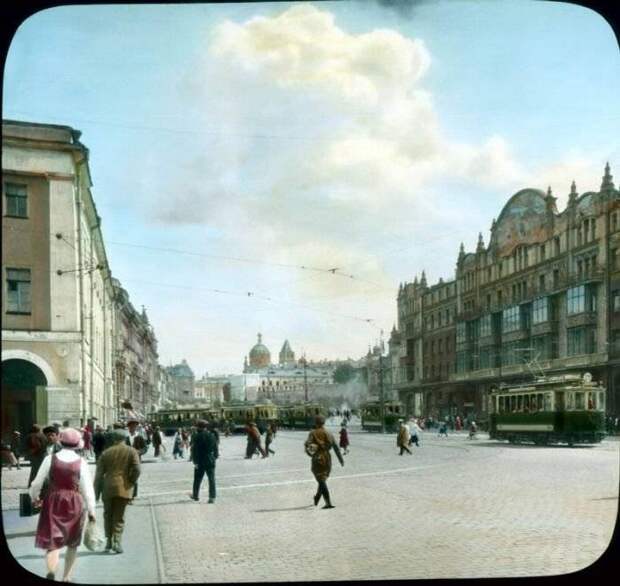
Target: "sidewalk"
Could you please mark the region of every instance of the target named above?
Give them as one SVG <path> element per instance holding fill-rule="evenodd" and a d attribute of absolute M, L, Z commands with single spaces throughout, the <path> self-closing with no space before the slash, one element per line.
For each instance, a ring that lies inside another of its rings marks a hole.
<path fill-rule="evenodd" d="M 88 551 L 83 545 L 78 548 L 78 557 L 73 574 L 73 582 L 78 583 L 122 583 L 131 584 L 160 583 L 159 563 L 151 516 L 151 508 L 147 499 L 142 501 L 138 499 L 133 506 L 127 507 L 125 529 L 123 539 L 124 554 L 97 553 Z M 18 510 L 3 511 L 4 530 L 9 550 L 18 563 L 28 571 L 40 577 L 45 577 L 47 571 L 44 556 L 45 552 L 34 547 L 35 534 L 38 516 L 20 518 Z M 57 580 L 61 580 L 64 563 L 64 554 L 62 554 L 57 573 Z M 97 508 L 97 522 L 102 523 L 103 509 L 100 503 Z"/>
<path fill-rule="evenodd" d="M 78 583 L 120 583 L 133 584 L 160 583 L 160 566 L 161 562 L 159 540 L 155 533 L 152 509 L 149 498 L 137 498 L 133 505 L 126 508 L 125 529 L 123 537 L 124 554 L 97 553 L 88 551 L 82 544 L 78 550 L 78 557 L 73 574 L 73 582 Z M 44 578 L 47 572 L 44 556 L 45 552 L 34 547 L 35 532 L 39 516 L 19 518 L 18 501 L 19 493 L 25 492 L 30 467 L 26 466 L 19 471 L 2 471 L 2 512 L 5 538 L 10 552 L 20 565 L 28 571 Z M 103 506 L 99 501 L 96 512 L 98 524 L 103 528 Z M 56 580 L 61 580 L 64 564 L 64 552 L 57 570 Z M 94 465 L 90 469 L 94 475 Z M 151 458 L 146 458 L 145 463 L 149 462 Z"/>

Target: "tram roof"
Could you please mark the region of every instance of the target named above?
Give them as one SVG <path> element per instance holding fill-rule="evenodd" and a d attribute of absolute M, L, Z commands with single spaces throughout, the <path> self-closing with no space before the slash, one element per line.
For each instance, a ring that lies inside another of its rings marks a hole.
<path fill-rule="evenodd" d="M 532 392 L 542 390 L 546 387 L 561 387 L 572 388 L 580 386 L 584 388 L 599 389 L 603 387 L 593 380 L 587 381 L 579 374 L 566 374 L 563 375 L 540 377 L 533 381 L 525 383 L 512 385 L 500 384 L 500 387 L 494 391 L 495 393 L 516 392 Z"/>

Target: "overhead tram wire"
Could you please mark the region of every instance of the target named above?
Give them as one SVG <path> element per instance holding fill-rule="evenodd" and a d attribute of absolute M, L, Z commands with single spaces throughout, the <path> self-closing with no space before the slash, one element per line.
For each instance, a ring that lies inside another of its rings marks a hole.
<path fill-rule="evenodd" d="M 220 289 L 179 285 L 165 283 L 161 283 L 129 278 L 122 281 L 134 282 L 146 285 L 168 287 L 189 290 L 204 291 L 219 294 L 230 295 L 251 298 L 276 303 L 280 305 L 286 305 L 320 313 L 328 314 L 336 317 L 353 320 L 366 323 L 378 330 L 382 329 L 373 322 L 377 321 L 373 318 L 363 318 L 334 312 L 274 298 L 255 293 L 251 291 L 232 291 Z"/>
<path fill-rule="evenodd" d="M 258 264 L 283 268 L 292 268 L 302 270 L 312 271 L 326 274 L 330 273 L 335 276 L 352 280 L 368 283 L 377 287 L 382 287 L 381 285 L 354 275 L 342 272 L 338 267 L 327 268 L 317 267 L 287 263 L 280 263 L 258 259 L 252 259 L 248 258 L 219 255 L 161 247 L 157 247 L 141 244 L 118 242 L 120 241 L 107 240 L 108 244 L 138 248 L 162 252 L 167 252 L 220 260 Z"/>

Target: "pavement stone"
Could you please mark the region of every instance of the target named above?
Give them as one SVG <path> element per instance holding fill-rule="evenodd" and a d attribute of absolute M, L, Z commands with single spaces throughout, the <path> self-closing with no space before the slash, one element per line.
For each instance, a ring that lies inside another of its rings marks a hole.
<path fill-rule="evenodd" d="M 198 503 L 189 499 L 194 468 L 188 461 L 169 458 L 171 438 L 165 438 L 169 449 L 163 459 L 146 458 L 140 483 L 140 498 L 128 509 L 124 555 L 86 553 L 77 560 L 75 582 L 134 583 L 158 582 L 175 583 L 257 582 L 542 576 L 570 573 L 590 565 L 604 552 L 611 538 L 618 510 L 620 441 L 609 440 L 592 447 L 512 445 L 491 441 L 482 433 L 477 440 L 468 440 L 465 432 L 450 434 L 447 439 L 425 431 L 419 449 L 412 445 L 413 455 L 398 456 L 394 435 L 370 434 L 354 428 L 350 432 L 351 450 L 342 469 L 336 460 L 328 483 L 336 509 L 326 511 L 311 504 L 316 484 L 310 472 L 310 460 L 302 450 L 306 432 L 280 430 L 273 445 L 276 455 L 266 459 L 243 460 L 245 440 L 242 436 L 222 437 L 217 468 L 218 495 L 215 504 L 207 504 L 206 480 Z M 20 519 L 9 504 L 19 490 L 18 473 L 27 478 L 27 470 L 2 474 L 3 517 L 11 551 L 21 564 L 38 575 L 44 575 L 43 553 L 33 549 L 35 519 Z"/>

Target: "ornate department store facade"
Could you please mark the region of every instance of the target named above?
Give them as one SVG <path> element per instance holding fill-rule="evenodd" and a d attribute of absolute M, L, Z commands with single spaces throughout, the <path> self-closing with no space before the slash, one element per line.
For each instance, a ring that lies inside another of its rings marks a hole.
<path fill-rule="evenodd" d="M 607 387 L 606 413 L 617 416 L 620 406 L 620 197 L 607 164 L 599 192 L 578 193 L 573 181 L 566 208 L 559 214 L 553 193 L 530 189 L 521 190 L 510 198 L 491 227 L 490 243 L 486 247 L 480 234 L 475 252 L 466 252 L 462 244 L 457 261 L 455 279 L 428 286 L 425 276 L 400 286 L 398 294 L 398 323 L 390 338 L 393 387 L 410 414 L 441 417 L 459 414 L 471 415 L 481 420 L 487 419 L 487 393 L 501 382 L 514 383 L 531 380 L 534 374 L 590 373 Z"/>

